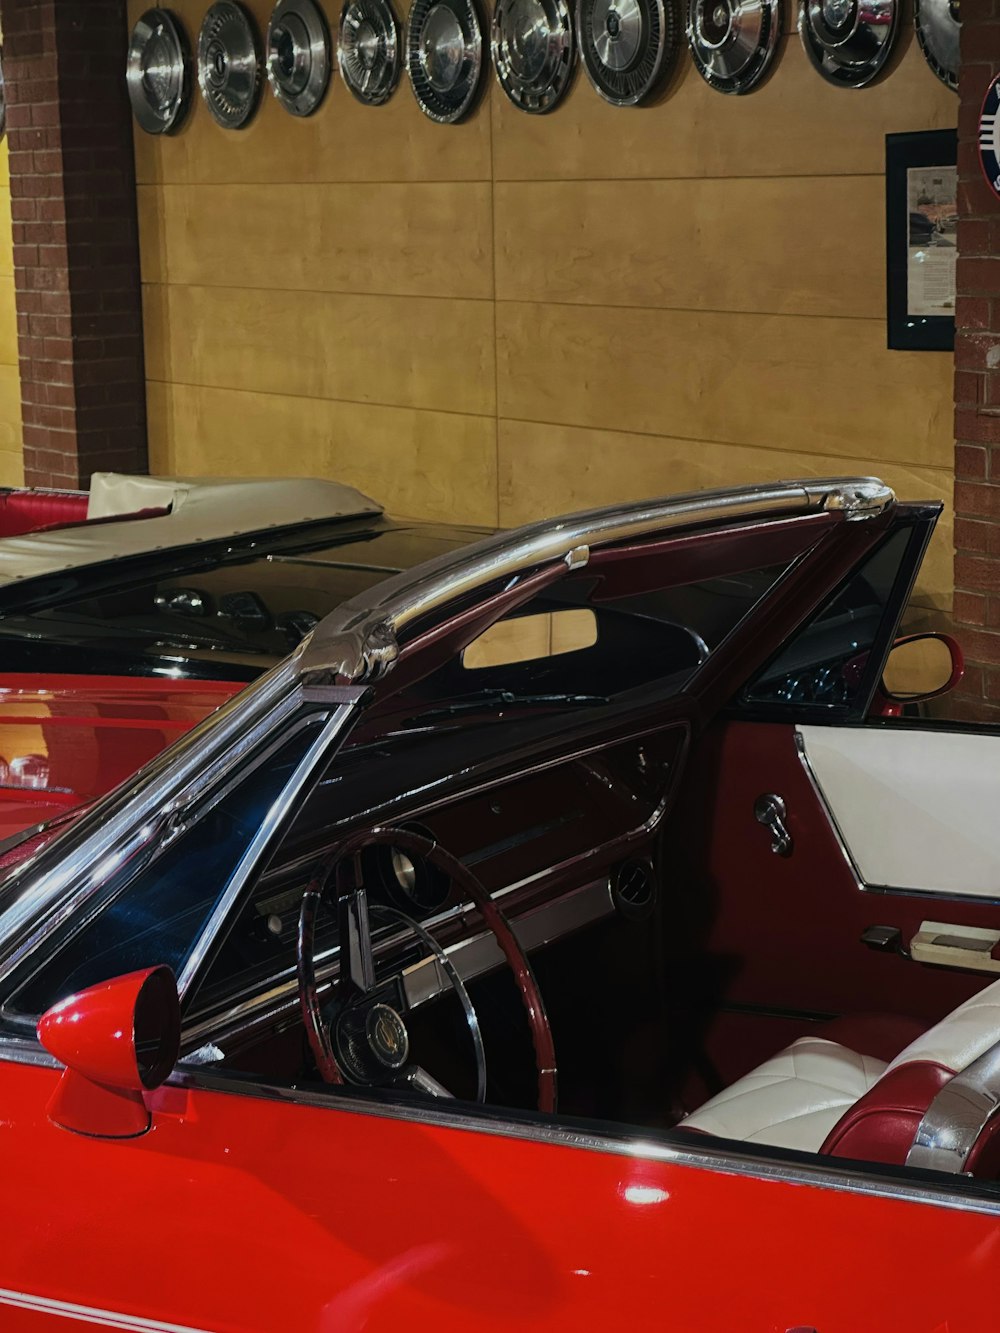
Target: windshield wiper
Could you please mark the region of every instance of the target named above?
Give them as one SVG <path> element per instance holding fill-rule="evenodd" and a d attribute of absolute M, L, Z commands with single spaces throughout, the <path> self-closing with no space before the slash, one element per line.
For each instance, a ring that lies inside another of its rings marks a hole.
<path fill-rule="evenodd" d="M 422 712 L 413 720 L 417 722 L 451 716 L 461 713 L 493 708 L 514 707 L 549 707 L 556 708 L 597 706 L 609 704 L 610 700 L 607 696 L 572 693 L 547 693 L 519 694 L 509 690 L 493 689 L 482 691 L 451 704 Z"/>

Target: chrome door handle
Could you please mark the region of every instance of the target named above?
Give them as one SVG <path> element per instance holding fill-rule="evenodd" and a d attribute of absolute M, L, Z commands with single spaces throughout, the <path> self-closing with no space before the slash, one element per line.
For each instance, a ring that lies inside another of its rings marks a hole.
<path fill-rule="evenodd" d="M 784 800 L 778 795 L 773 793 L 759 795 L 754 804 L 754 818 L 769 831 L 772 839 L 771 849 L 776 855 L 787 857 L 791 855 L 793 848 L 793 841 L 785 823 L 786 809 Z"/>

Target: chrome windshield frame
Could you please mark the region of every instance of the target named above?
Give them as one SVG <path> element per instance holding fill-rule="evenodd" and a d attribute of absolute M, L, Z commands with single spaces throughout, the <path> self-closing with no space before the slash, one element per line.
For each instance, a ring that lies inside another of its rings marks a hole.
<path fill-rule="evenodd" d="M 585 566 L 593 548 L 717 521 L 747 522 L 765 518 L 776 519 L 827 511 L 851 521 L 875 518 L 896 502 L 894 492 L 875 477 L 836 478 L 780 482 L 773 485 L 695 492 L 579 513 L 502 532 L 454 552 L 450 552 L 390 578 L 350 600 L 327 616 L 304 643 L 299 669 L 304 681 L 345 683 L 377 679 L 391 669 L 399 652 L 398 637 L 408 625 L 457 599 L 503 579 L 514 580 L 528 570 L 548 563 L 563 562 L 571 569 Z"/>

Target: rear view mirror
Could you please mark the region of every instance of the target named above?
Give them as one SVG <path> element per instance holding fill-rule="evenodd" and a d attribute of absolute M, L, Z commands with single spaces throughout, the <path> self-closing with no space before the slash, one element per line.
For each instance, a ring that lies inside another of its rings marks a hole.
<path fill-rule="evenodd" d="M 508 618 L 494 623 L 464 650 L 461 661 L 466 669 L 480 669 L 548 658 L 590 647 L 597 642 L 597 623 L 594 611 L 585 607 Z"/>
<path fill-rule="evenodd" d="M 925 633 L 904 637 L 896 641 L 888 657 L 882 679 L 882 692 L 887 698 L 899 703 L 923 701 L 946 693 L 960 681 L 964 672 L 964 659 L 961 648 L 951 636 L 938 633 Z"/>

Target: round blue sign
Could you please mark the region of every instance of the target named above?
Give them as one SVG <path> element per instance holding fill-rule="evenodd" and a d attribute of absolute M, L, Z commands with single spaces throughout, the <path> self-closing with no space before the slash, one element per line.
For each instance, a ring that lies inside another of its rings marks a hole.
<path fill-rule="evenodd" d="M 998 125 L 998 110 L 1000 110 L 1000 74 L 990 83 L 984 99 L 979 120 L 979 152 L 981 166 L 986 180 L 995 193 L 1000 194 L 1000 125 Z"/>

